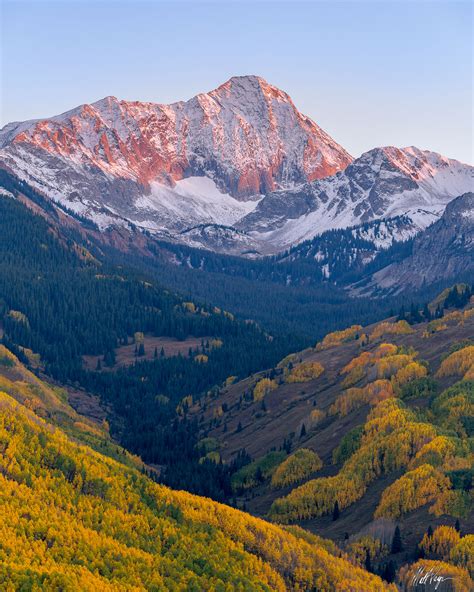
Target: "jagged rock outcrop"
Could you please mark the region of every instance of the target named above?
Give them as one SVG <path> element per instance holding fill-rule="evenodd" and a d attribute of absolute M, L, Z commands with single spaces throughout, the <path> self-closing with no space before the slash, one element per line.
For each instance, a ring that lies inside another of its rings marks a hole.
<path fill-rule="evenodd" d="M 427 229 L 416 237 L 413 244 L 412 254 L 401 262 L 392 264 L 374 274 L 372 279 L 371 286 L 397 292 L 420 287 L 425 283 L 430 284 L 440 281 L 460 278 L 468 280 L 474 278 L 474 193 L 470 192 L 463 195 L 450 202 L 441 218 Z"/>

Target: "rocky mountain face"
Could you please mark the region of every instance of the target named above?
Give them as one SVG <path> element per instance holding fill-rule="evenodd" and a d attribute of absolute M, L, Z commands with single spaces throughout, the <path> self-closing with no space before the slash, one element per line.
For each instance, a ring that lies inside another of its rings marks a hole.
<path fill-rule="evenodd" d="M 449 203 L 440 219 L 423 232 L 416 236 L 414 240 L 411 255 L 399 262 L 394 263 L 375 273 L 369 285 L 363 290 L 368 293 L 375 288 L 380 288 L 392 292 L 402 292 L 408 285 L 412 288 L 420 288 L 424 283 L 429 284 L 439 281 L 444 281 L 454 278 L 463 278 L 467 280 L 474 278 L 474 193 L 470 192 L 458 197 Z"/>
<path fill-rule="evenodd" d="M 330 230 L 359 226 L 376 221 L 398 219 L 382 228 L 385 245 L 416 233 L 438 219 L 451 199 L 473 188 L 473 168 L 438 154 L 413 148 L 375 148 L 355 160 L 310 119 L 299 112 L 288 95 L 257 76 L 234 77 L 215 90 L 172 105 L 124 101 L 109 97 L 48 119 L 7 124 L 0 132 L 0 166 L 70 211 L 95 222 L 101 228 L 133 225 L 161 239 L 230 254 L 253 256 L 276 254 Z"/>
<path fill-rule="evenodd" d="M 288 191 L 280 190 L 266 195 L 252 212 L 238 222 L 237 227 L 253 236 L 264 235 L 266 243 L 277 250 L 311 238 L 329 229 L 344 228 L 382 219 L 405 216 L 410 228 L 424 229 L 441 215 L 449 201 L 472 188 L 474 181 L 474 168 L 430 151 L 422 151 L 413 147 L 401 149 L 390 147 L 373 149 L 364 154 L 341 172 L 328 178 L 308 183 Z M 396 231 L 401 232 L 398 225 Z"/>
<path fill-rule="evenodd" d="M 253 202 L 261 194 L 330 175 L 346 167 L 352 160 L 351 156 L 310 119 L 299 112 L 288 95 L 257 76 L 234 77 L 215 90 L 196 96 L 188 101 L 165 105 L 151 103 L 120 101 L 112 96 L 89 105 L 82 105 L 61 115 L 47 119 L 8 124 L 0 133 L 1 162 L 51 197 L 62 202 L 81 202 L 88 214 L 103 207 L 120 216 L 130 217 L 139 196 L 154 196 L 154 184 L 158 192 L 175 187 L 176 182 L 191 177 L 207 177 L 213 181 L 220 192 L 240 201 L 250 198 Z M 221 222 L 210 219 L 201 222 Z"/>

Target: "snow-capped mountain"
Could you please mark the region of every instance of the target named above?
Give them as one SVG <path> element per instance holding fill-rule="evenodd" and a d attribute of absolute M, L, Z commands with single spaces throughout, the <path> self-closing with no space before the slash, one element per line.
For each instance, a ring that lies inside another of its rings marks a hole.
<path fill-rule="evenodd" d="M 227 253 L 250 255 L 278 253 L 329 230 L 361 225 L 367 222 L 397 218 L 408 221 L 406 227 L 389 223 L 383 230 L 386 244 L 424 228 L 440 217 L 450 200 L 473 188 L 473 168 L 435 153 L 412 148 L 375 148 L 355 160 L 314 122 L 299 112 L 288 95 L 257 76 L 233 77 L 214 91 L 171 105 L 124 101 L 110 97 L 47 119 L 8 124 L 0 132 L 0 168 L 4 168 L 67 209 L 92 220 L 102 229 L 115 225 L 133 225 L 163 239 Z"/>
<path fill-rule="evenodd" d="M 54 199 L 83 214 L 92 216 L 103 209 L 112 216 L 117 215 L 156 229 L 180 229 L 180 219 L 196 223 L 231 223 L 254 207 L 259 195 L 330 175 L 346 167 L 352 160 L 351 156 L 310 119 L 298 112 L 289 95 L 256 76 L 233 77 L 214 91 L 171 105 L 122 101 L 111 96 L 90 105 L 82 105 L 61 115 L 47 119 L 8 124 L 0 132 L 0 161 L 32 185 Z M 220 198 L 216 209 L 215 194 Z M 249 202 L 240 209 L 239 202 Z M 179 220 L 170 228 L 175 216 Z"/>
<path fill-rule="evenodd" d="M 238 222 L 237 227 L 255 238 L 259 236 L 272 249 L 281 250 L 301 241 L 309 239 L 329 229 L 344 228 L 375 220 L 406 216 L 411 228 L 423 229 L 440 217 L 448 203 L 454 198 L 472 189 L 474 181 L 474 168 L 436 153 L 411 147 L 407 148 L 384 147 L 371 150 L 355 160 L 343 171 L 325 179 L 315 181 L 287 191 L 281 190 L 267 194 L 252 212 Z"/>
<path fill-rule="evenodd" d="M 408 286 L 412 288 L 419 288 L 424 284 L 453 279 L 471 281 L 474 274 L 474 193 L 467 193 L 451 201 L 446 208 L 441 218 L 423 232 L 414 238 L 411 255 L 399 262 L 391 264 L 374 274 L 371 281 L 357 290 L 361 294 L 368 294 L 379 288 L 394 293 L 401 292 Z"/>

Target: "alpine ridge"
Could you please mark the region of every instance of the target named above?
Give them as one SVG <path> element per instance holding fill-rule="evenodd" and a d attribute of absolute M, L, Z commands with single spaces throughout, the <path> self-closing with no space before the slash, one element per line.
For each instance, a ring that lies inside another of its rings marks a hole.
<path fill-rule="evenodd" d="M 15 175 L 63 207 L 93 221 L 100 229 L 132 225 L 161 239 L 230 254 L 253 256 L 279 253 L 332 229 L 341 229 L 393 218 L 407 220 L 406 229 L 397 224 L 396 234 L 387 237 L 388 244 L 401 236 L 411 236 L 440 218 L 448 202 L 473 188 L 473 167 L 435 153 L 411 147 L 401 149 L 389 146 L 370 150 L 355 160 L 311 119 L 301 114 L 286 93 L 257 76 L 241 76 L 232 78 L 214 90 L 171 105 L 119 100 L 112 96 L 47 119 L 10 123 L 0 130 L 0 167 Z"/>
<path fill-rule="evenodd" d="M 409 226 L 424 229 L 441 216 L 447 204 L 456 197 L 472 189 L 474 180 L 474 168 L 436 153 L 412 147 L 400 149 L 393 147 L 384 147 L 371 150 L 352 162 L 346 169 L 328 178 L 304 184 L 294 189 L 277 191 L 266 195 L 252 212 L 240 221 L 237 227 L 254 236 L 260 233 L 265 234 L 266 245 L 278 245 L 278 250 L 311 238 L 327 230 L 355 226 L 376 220 L 405 216 Z"/>
<path fill-rule="evenodd" d="M 349 154 L 335 142 L 309 118 L 299 113 L 288 95 L 257 76 L 234 77 L 213 91 L 197 95 L 188 101 L 166 105 L 133 101 L 121 101 L 114 97 L 108 97 L 89 105 L 82 105 L 61 115 L 47 119 L 9 124 L 2 130 L 0 143 L 5 161 L 38 183 L 46 181 L 39 173 L 39 162 L 49 157 L 51 166 L 67 165 L 84 180 L 87 176 L 134 182 L 147 189 L 153 181 L 170 186 L 185 177 L 206 175 L 214 179 L 219 187 L 239 199 L 327 176 L 345 168 L 352 160 Z M 34 157 L 27 167 L 27 156 Z M 89 193 L 87 186 L 78 188 Z M 74 189 L 73 177 L 69 188 Z"/>

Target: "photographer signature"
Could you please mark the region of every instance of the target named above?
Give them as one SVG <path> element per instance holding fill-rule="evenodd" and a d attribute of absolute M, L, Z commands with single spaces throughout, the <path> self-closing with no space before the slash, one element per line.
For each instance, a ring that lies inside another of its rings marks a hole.
<path fill-rule="evenodd" d="M 425 567 L 420 566 L 414 575 L 411 582 L 412 586 L 415 587 L 418 585 L 433 586 L 433 590 L 438 590 L 439 586 L 444 582 L 448 580 L 452 580 L 452 577 L 443 576 L 439 574 L 438 568 L 430 568 L 427 572 Z"/>

